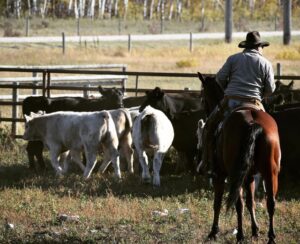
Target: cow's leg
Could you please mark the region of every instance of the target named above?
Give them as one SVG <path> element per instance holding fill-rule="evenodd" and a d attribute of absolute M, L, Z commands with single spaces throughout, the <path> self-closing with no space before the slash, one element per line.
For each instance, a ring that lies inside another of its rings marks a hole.
<path fill-rule="evenodd" d="M 125 157 L 127 164 L 127 169 L 130 173 L 134 173 L 133 164 L 133 150 L 130 145 L 126 142 L 122 142 L 120 149 L 121 155 L 123 155 Z"/>
<path fill-rule="evenodd" d="M 185 152 L 181 151 L 177 151 L 178 158 L 177 161 L 176 166 L 176 170 L 175 170 L 177 174 L 185 171 L 186 169 L 187 160 L 187 156 Z"/>
<path fill-rule="evenodd" d="M 160 171 L 164 155 L 164 154 L 160 152 L 156 152 L 154 156 L 153 163 L 153 185 L 159 187 L 160 185 Z"/>
<path fill-rule="evenodd" d="M 139 161 L 142 168 L 142 181 L 145 183 L 149 183 L 151 182 L 151 178 L 149 170 L 148 159 L 148 158 L 145 151 L 140 151 L 140 149 L 138 153 L 139 157 Z"/>
<path fill-rule="evenodd" d="M 70 150 L 69 156 L 70 154 L 72 161 L 74 161 L 80 168 L 84 173 L 85 167 L 86 166 L 82 163 L 81 156 L 81 151 L 79 150 Z"/>
<path fill-rule="evenodd" d="M 114 168 L 115 176 L 115 177 L 119 179 L 121 178 L 120 163 L 120 159 L 118 150 L 114 148 L 115 149 L 111 150 L 110 155 L 111 153 L 111 160 Z"/>
<path fill-rule="evenodd" d="M 26 148 L 28 158 L 29 162 L 29 168 L 33 170 L 36 170 L 34 157 L 35 155 L 34 141 L 29 141 Z"/>
<path fill-rule="evenodd" d="M 104 146 L 102 147 L 103 149 L 103 160 L 99 168 L 99 172 L 102 173 L 104 173 L 107 168 L 111 162 L 111 158 L 109 154 L 109 150 Z"/>
<path fill-rule="evenodd" d="M 43 157 L 43 143 L 40 141 L 29 141 L 26 148 L 27 153 L 29 161 L 29 165 L 30 169 L 32 169 L 36 170 L 35 161 L 34 157 L 36 157 L 40 168 L 43 169 L 45 169 L 45 163 Z"/>
<path fill-rule="evenodd" d="M 69 168 L 69 165 L 71 160 L 71 156 L 70 151 L 68 151 L 61 153 L 60 158 L 60 160 L 59 161 L 63 163 L 63 172 L 64 174 L 68 172 Z"/>
<path fill-rule="evenodd" d="M 84 172 L 84 175 L 83 175 L 85 179 L 88 179 L 90 176 L 94 167 L 95 167 L 97 159 L 96 161 L 96 159 L 98 148 L 98 146 L 93 144 L 85 144 L 84 147 L 86 159 L 86 164 Z"/>
<path fill-rule="evenodd" d="M 238 224 L 238 230 L 236 238 L 237 238 L 237 242 L 239 243 L 244 240 L 243 225 L 243 213 L 244 207 L 242 189 L 240 189 L 239 195 L 236 204 L 236 208 Z"/>
<path fill-rule="evenodd" d="M 50 153 L 51 161 L 52 166 L 58 175 L 62 175 L 62 169 L 60 165 L 59 164 L 58 158 L 60 154 L 60 148 L 54 148 L 54 147 L 50 149 Z"/>

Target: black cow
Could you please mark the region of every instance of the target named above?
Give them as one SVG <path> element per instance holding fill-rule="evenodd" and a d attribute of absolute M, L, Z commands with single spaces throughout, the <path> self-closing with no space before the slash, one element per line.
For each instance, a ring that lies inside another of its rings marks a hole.
<path fill-rule="evenodd" d="M 23 114 L 30 115 L 31 111 L 32 112 L 44 111 L 46 113 L 50 113 L 58 111 L 75 111 L 79 112 L 88 111 L 100 111 L 106 109 L 115 109 L 123 107 L 123 93 L 119 90 L 115 88 L 109 88 L 105 89 L 101 88 L 102 97 L 98 98 L 89 99 L 80 97 L 67 97 L 47 98 L 42 96 L 34 97 L 31 96 L 24 99 L 22 104 Z M 38 164 L 40 168 L 45 168 L 45 163 L 43 157 L 43 143 L 40 141 L 29 141 L 26 148 L 28 156 L 30 169 L 36 169 L 35 164 L 35 157 L 37 160 Z"/>
<path fill-rule="evenodd" d="M 197 140 L 196 135 L 198 120 L 205 117 L 205 113 L 203 109 L 202 101 L 200 93 L 196 94 L 182 93 L 178 94 L 167 94 L 157 86 L 154 90 L 148 91 L 146 93 L 147 100 L 140 106 L 140 112 L 148 105 L 149 105 L 164 112 L 170 120 L 174 128 L 175 136 L 172 145 L 178 153 L 179 159 L 177 165 L 177 172 L 187 169 L 193 171 L 195 170 L 194 159 L 196 152 Z"/>
<path fill-rule="evenodd" d="M 290 177 L 293 177 L 294 179 L 299 181 L 300 177 L 300 169 L 299 165 L 300 159 L 299 140 L 300 134 L 300 107 L 296 108 L 288 109 L 278 112 L 271 114 L 274 118 L 278 126 L 282 156 L 282 166 L 280 175 L 287 180 L 291 180 Z"/>

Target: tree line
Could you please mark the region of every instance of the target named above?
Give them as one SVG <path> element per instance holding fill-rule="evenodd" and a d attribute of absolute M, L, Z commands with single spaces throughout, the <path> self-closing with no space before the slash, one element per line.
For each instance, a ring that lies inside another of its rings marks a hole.
<path fill-rule="evenodd" d="M 229 0 L 6 0 L 0 2 L 0 13 L 6 17 L 18 18 L 36 16 L 44 18 L 48 17 L 65 18 L 71 17 L 74 18 L 90 18 L 109 19 L 113 18 L 143 20 L 159 19 L 172 20 L 191 20 L 200 21 L 203 26 L 206 20 L 213 21 L 223 20 L 226 3 Z M 232 5 L 235 21 L 241 21 L 246 19 L 267 20 L 281 16 L 283 5 L 285 0 L 234 0 Z M 293 16 L 300 16 L 300 0 L 294 0 L 292 2 Z"/>

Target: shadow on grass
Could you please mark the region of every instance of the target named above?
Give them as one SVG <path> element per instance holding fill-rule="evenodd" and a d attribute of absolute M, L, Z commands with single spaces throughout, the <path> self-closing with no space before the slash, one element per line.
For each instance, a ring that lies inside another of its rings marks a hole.
<path fill-rule="evenodd" d="M 0 166 L 0 188 L 15 188 L 19 189 L 28 188 L 38 188 L 62 196 L 67 196 L 71 195 L 80 196 L 84 195 L 97 196 L 104 196 L 109 193 L 118 196 L 152 197 L 175 196 L 190 192 L 194 192 L 200 189 L 208 190 L 209 186 L 204 177 L 198 175 L 194 175 L 190 173 L 180 174 L 175 174 L 174 164 L 168 163 L 164 163 L 161 170 L 161 187 L 153 187 L 152 184 L 146 184 L 142 183 L 140 175 L 136 174 L 132 175 L 127 172 L 122 172 L 122 180 L 120 181 L 116 180 L 111 169 L 107 173 L 103 174 L 98 173 L 96 167 L 89 180 L 83 180 L 82 173 L 78 168 L 72 168 L 69 174 L 62 177 L 57 177 L 49 164 L 47 168 L 44 172 L 35 172 L 29 169 L 27 165 L 23 164 L 15 164 L 4 166 Z"/>
<path fill-rule="evenodd" d="M 132 175 L 126 172 L 122 172 L 122 181 L 119 181 L 114 178 L 112 167 L 104 174 L 98 173 L 97 167 L 89 180 L 83 180 L 82 173 L 79 169 L 72 167 L 70 173 L 62 177 L 56 176 L 49 163 L 47 169 L 43 172 L 35 172 L 29 169 L 27 165 L 23 164 L 13 164 L 4 166 L 0 166 L 0 188 L 15 188 L 19 189 L 28 188 L 38 188 L 44 191 L 49 191 L 60 196 L 73 196 L 78 197 L 86 195 L 89 196 L 105 196 L 109 194 L 122 197 L 130 196 L 137 197 L 153 197 L 176 196 L 186 193 L 190 193 L 198 191 L 210 192 L 213 198 L 213 192 L 206 178 L 202 176 L 189 173 L 179 174 L 175 174 L 175 165 L 167 161 L 162 165 L 161 174 L 161 187 L 153 187 L 152 184 L 146 184 L 142 183 L 139 173 Z M 279 190 L 277 199 L 280 200 L 300 199 L 300 191 L 298 190 L 299 180 L 291 180 L 285 177 L 279 180 Z M 260 186 L 256 197 L 261 199 L 264 195 Z"/>

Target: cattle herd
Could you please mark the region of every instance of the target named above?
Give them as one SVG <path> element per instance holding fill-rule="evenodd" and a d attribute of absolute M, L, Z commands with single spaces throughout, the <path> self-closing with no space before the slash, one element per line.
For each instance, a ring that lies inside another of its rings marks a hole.
<path fill-rule="evenodd" d="M 123 98 L 123 92 L 115 88 L 103 88 L 99 85 L 100 98 L 65 97 L 53 98 L 48 98 L 40 96 L 32 96 L 25 98 L 22 105 L 24 117 L 26 118 L 24 139 L 28 140 L 27 151 L 30 168 L 37 170 L 45 168 L 43 153 L 44 147 L 48 149 L 50 154 L 51 164 L 57 174 L 61 175 L 67 173 L 70 162 L 75 162 L 82 169 L 84 178 L 89 178 L 96 163 L 98 153 L 103 151 L 103 159 L 98 171 L 104 172 L 111 162 L 116 178 L 121 178 L 121 169 L 124 169 L 124 164 L 130 173 L 134 172 L 134 158 L 138 159 L 142 172 L 142 181 L 151 182 L 147 153 L 151 150 L 154 154 L 152 167 L 153 173 L 153 185 L 160 186 L 159 173 L 164 155 L 172 145 L 178 153 L 178 159 L 176 165 L 176 172 L 187 171 L 195 172 L 201 157 L 201 133 L 206 117 L 201 92 L 166 93 L 158 87 L 152 90 L 147 91 L 144 96 Z M 284 176 L 292 172 L 297 175 L 299 170 L 296 164 L 300 157 L 300 153 L 298 149 L 298 139 L 300 118 L 299 114 L 300 91 L 293 88 L 293 81 L 288 85 L 277 82 L 277 88 L 273 95 L 264 101 L 264 106 L 275 119 L 278 125 L 282 151 L 282 169 Z"/>

